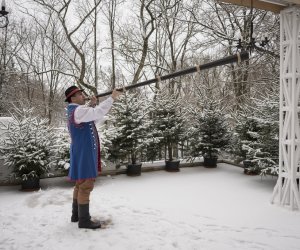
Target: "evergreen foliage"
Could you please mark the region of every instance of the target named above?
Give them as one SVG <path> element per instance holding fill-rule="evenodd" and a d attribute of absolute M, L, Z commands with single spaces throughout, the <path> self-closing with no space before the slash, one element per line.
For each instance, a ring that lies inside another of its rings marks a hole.
<path fill-rule="evenodd" d="M 240 114 L 238 120 L 236 127 L 237 139 L 235 144 L 236 148 L 235 153 L 240 156 L 244 163 L 244 167 L 247 169 L 248 173 L 259 174 L 260 170 L 257 163 L 254 161 L 255 149 L 261 148 L 262 144 L 259 140 L 259 135 L 262 129 L 258 122 L 258 121 L 255 117 L 242 114 Z"/>
<path fill-rule="evenodd" d="M 238 145 L 240 154 L 245 159 L 251 161 L 251 164 L 249 168 L 250 171 L 263 174 L 271 173 L 272 174 L 278 174 L 278 164 L 279 142 L 279 106 L 278 93 L 271 92 L 259 99 L 254 99 L 253 107 L 251 107 L 252 115 L 240 115 L 239 121 L 236 127 L 236 131 L 238 134 L 239 141 Z"/>
<path fill-rule="evenodd" d="M 147 143 L 145 134 L 146 132 L 145 121 L 144 121 L 146 114 L 145 103 L 145 99 L 141 95 L 135 94 L 126 93 L 120 97 L 119 101 L 115 103 L 110 113 L 109 117 L 104 134 L 107 139 L 104 143 L 104 145 L 107 150 L 109 160 L 118 161 L 116 160 L 132 162 L 132 164 L 136 164 L 137 160 L 141 158 L 141 150 L 145 147 Z"/>
<path fill-rule="evenodd" d="M 259 143 L 258 144 L 258 139 L 259 135 L 258 134 L 260 129 L 257 121 L 254 117 L 250 116 L 246 116 L 242 114 L 239 117 L 239 118 L 238 122 L 236 126 L 236 131 L 240 140 L 241 144 L 237 151 L 237 154 L 241 156 L 244 160 L 245 159 L 247 158 L 247 154 L 246 145 L 250 147 L 257 147 Z"/>
<path fill-rule="evenodd" d="M 212 101 L 208 102 L 204 107 L 202 113 L 198 110 L 193 111 L 195 117 L 194 124 L 189 131 L 189 138 L 190 148 L 189 152 L 192 157 L 195 157 L 201 155 L 208 158 L 216 158 L 222 148 L 223 150 L 229 143 L 229 132 L 228 125 L 226 121 L 225 117 L 217 106 L 217 104 Z"/>
<path fill-rule="evenodd" d="M 33 115 L 33 109 L 25 109 L 21 110 L 17 109 L 12 115 L 13 121 L 3 128 L 6 130 L 5 134 L 1 142 L 1 151 L 5 156 L 5 164 L 12 169 L 12 177 L 23 180 L 40 177 L 43 174 L 49 174 L 51 165 L 53 163 L 55 155 L 55 149 L 56 135 L 52 127 L 48 126 L 48 120 Z"/>
<path fill-rule="evenodd" d="M 169 95 L 162 92 L 158 93 L 154 102 L 150 109 L 151 115 L 150 120 L 149 131 L 149 135 L 153 138 L 152 149 L 160 150 L 164 146 L 167 150 L 167 155 L 166 159 L 169 161 L 173 161 L 173 151 L 177 149 L 178 145 L 184 138 L 184 122 L 182 110 L 180 104 L 180 99 L 174 95 Z"/>
<path fill-rule="evenodd" d="M 56 169 L 60 170 L 63 174 L 68 174 L 70 166 L 70 136 L 68 132 L 64 130 L 59 133 L 58 134 L 56 143 L 57 147 L 57 153 L 56 151 L 57 159 L 58 163 L 57 161 Z"/>

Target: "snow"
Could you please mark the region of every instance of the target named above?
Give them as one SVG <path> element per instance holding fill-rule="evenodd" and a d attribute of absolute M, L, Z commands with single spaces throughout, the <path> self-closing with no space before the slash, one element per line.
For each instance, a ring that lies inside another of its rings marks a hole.
<path fill-rule="evenodd" d="M 5 135 L 3 135 L 6 131 L 5 127 L 10 123 L 13 121 L 12 117 L 0 117 L 0 134 L 1 138 L 3 136 Z"/>
<path fill-rule="evenodd" d="M 142 173 L 141 177 L 129 177 L 125 175 L 110 176 L 106 177 L 102 176 L 97 179 L 91 198 L 91 214 L 94 218 L 104 220 L 111 219 L 112 223 L 105 229 L 96 230 L 78 229 L 77 223 L 70 223 L 72 195 L 72 184 L 64 178 L 41 179 L 42 190 L 35 192 L 18 192 L 19 186 L 0 187 L 1 204 L 0 209 L 0 223 L 1 227 L 0 242 L 0 249 L 75 249 L 133 250 L 138 249 L 181 249 L 185 250 L 200 249 L 210 250 L 243 249 L 270 249 L 275 250 L 290 249 L 300 249 L 300 212 L 294 211 L 271 204 L 270 200 L 276 178 L 244 175 L 242 169 L 222 163 L 215 169 L 208 169 L 203 167 L 183 168 L 177 173 L 172 173 L 161 171 Z"/>

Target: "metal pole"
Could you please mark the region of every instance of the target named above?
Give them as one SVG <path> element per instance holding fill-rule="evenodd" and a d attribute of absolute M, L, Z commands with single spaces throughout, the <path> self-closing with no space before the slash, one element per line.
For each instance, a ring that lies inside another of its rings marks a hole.
<path fill-rule="evenodd" d="M 5 77 L 6 65 L 6 55 L 7 37 L 7 27 L 6 25 L 4 32 L 4 41 L 3 48 L 1 48 L 0 63 L 0 115 L 1 117 L 4 113 L 4 98 L 3 89 Z"/>

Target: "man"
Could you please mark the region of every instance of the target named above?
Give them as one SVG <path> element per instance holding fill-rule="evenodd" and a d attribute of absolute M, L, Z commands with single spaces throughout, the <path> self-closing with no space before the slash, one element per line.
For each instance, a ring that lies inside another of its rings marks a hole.
<path fill-rule="evenodd" d="M 65 101 L 69 103 L 67 108 L 68 126 L 71 138 L 70 155 L 70 163 L 69 178 L 76 183 L 75 184 L 73 194 L 72 214 L 71 219 L 72 222 L 78 222 L 78 227 L 81 228 L 95 229 L 101 227 L 100 222 L 92 222 L 89 212 L 89 202 L 90 194 L 94 187 L 94 183 L 99 171 L 101 170 L 100 153 L 100 144 L 97 130 L 95 126 L 95 122 L 100 122 L 109 111 L 114 101 L 122 93 L 115 90 L 113 90 L 112 95 L 104 101 L 97 105 L 97 98 L 92 96 L 89 106 L 85 105 L 86 98 L 82 90 L 75 86 L 70 86 L 65 92 L 66 97 Z"/>

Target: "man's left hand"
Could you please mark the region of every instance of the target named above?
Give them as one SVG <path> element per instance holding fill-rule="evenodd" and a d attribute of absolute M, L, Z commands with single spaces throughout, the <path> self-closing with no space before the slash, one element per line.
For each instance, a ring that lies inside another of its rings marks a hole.
<path fill-rule="evenodd" d="M 89 106 L 91 107 L 95 107 L 97 104 L 97 98 L 94 96 L 92 96 L 90 100 Z"/>

